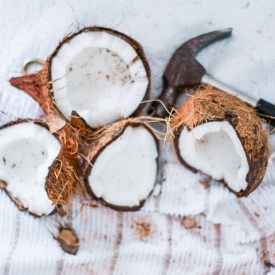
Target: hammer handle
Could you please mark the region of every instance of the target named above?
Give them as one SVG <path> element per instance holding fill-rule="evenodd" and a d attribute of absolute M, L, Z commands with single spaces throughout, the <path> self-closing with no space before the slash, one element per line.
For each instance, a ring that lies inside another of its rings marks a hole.
<path fill-rule="evenodd" d="M 175 92 L 174 88 L 164 86 L 164 87 L 160 95 L 157 99 L 157 101 L 153 102 L 150 108 L 149 113 L 157 117 L 164 118 L 168 116 L 170 114 L 166 111 L 171 111 L 175 104 L 176 99 Z"/>
<path fill-rule="evenodd" d="M 265 99 L 260 99 L 255 106 L 260 115 L 264 115 L 263 116 L 273 127 L 275 127 L 275 105 L 271 103 L 264 100 Z"/>
<path fill-rule="evenodd" d="M 255 107 L 258 113 L 264 117 L 274 128 L 275 126 L 275 105 L 263 99 L 261 99 L 257 100 L 251 97 L 239 90 L 221 82 L 217 80 L 213 77 L 207 73 L 203 76 L 202 81 L 204 83 L 210 85 L 227 92 L 236 96 L 240 98 L 251 105 L 251 106 Z"/>

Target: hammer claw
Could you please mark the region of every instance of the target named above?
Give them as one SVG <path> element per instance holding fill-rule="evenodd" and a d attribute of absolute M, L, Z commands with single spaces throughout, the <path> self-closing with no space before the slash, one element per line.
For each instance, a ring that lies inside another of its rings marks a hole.
<path fill-rule="evenodd" d="M 229 37 L 232 32 L 232 28 L 227 28 L 229 29 L 220 30 L 207 33 L 196 37 L 189 40 L 180 46 L 175 52 L 172 56 L 166 68 L 165 72 L 163 76 L 164 84 L 164 88 L 159 98 L 167 107 L 167 108 L 171 108 L 176 100 L 178 91 L 184 88 L 200 84 L 202 79 L 206 72 L 205 68 L 197 61 L 195 55 L 201 50 L 205 47 L 212 43 L 221 39 Z M 151 105 L 151 112 L 161 116 L 165 116 L 165 113 L 162 106 L 157 106 L 157 102 Z M 157 110 L 161 108 L 163 110 Z"/>
<path fill-rule="evenodd" d="M 210 32 L 196 37 L 188 41 L 178 48 L 178 50 L 188 48 L 190 52 L 191 50 L 192 55 L 196 55 L 199 51 L 206 47 L 210 44 L 221 39 L 227 38 L 227 37 L 231 36 L 233 28 L 227 28 L 227 29 Z"/>

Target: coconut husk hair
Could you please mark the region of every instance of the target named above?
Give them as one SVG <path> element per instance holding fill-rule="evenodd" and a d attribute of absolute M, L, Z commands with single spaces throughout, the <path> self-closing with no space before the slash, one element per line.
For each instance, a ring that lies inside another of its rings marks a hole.
<path fill-rule="evenodd" d="M 242 100 L 235 96 L 208 85 L 203 85 L 193 94 L 189 95 L 176 114 L 170 119 L 170 130 L 175 137 L 175 145 L 177 150 L 179 135 L 182 127 L 186 127 L 190 130 L 199 125 L 213 121 L 226 121 L 230 123 L 235 130 L 245 151 L 249 166 L 249 171 L 246 178 L 248 185 L 247 190 L 242 190 L 236 195 L 241 196 L 245 196 L 252 192 L 259 185 L 263 178 L 265 173 L 270 153 L 268 139 L 268 135 L 263 129 L 261 120 L 257 115 L 254 108 Z"/>

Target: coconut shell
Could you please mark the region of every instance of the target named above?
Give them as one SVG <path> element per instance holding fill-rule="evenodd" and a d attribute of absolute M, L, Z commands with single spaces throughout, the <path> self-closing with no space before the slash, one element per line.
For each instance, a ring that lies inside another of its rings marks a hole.
<path fill-rule="evenodd" d="M 112 29 L 103 27 L 93 26 L 84 28 L 72 34 L 65 36 L 51 55 L 47 59 L 42 69 L 38 72 L 17 77 L 13 77 L 9 80 L 12 85 L 22 90 L 31 96 L 35 100 L 37 101 L 45 113 L 47 118 L 47 121 L 51 131 L 55 132 L 64 127 L 66 123 L 66 119 L 56 106 L 54 96 L 52 90 L 51 67 L 52 60 L 55 57 L 62 45 L 77 35 L 84 32 L 98 31 L 102 31 L 107 32 L 119 37 L 129 43 L 136 51 L 138 55 L 142 61 L 144 66 L 147 73 L 147 77 L 149 82 L 144 98 L 144 100 L 148 99 L 150 95 L 150 89 L 151 85 L 150 78 L 150 69 L 149 64 L 145 56 L 142 46 L 136 41 L 132 38 L 122 33 Z M 141 112 L 145 105 L 141 104 L 135 111 L 132 115 L 133 116 Z"/>
<path fill-rule="evenodd" d="M 81 153 L 85 160 L 82 166 L 82 168 L 88 193 L 95 199 L 101 201 L 105 205 L 116 210 L 123 211 L 137 211 L 142 207 L 145 202 L 146 198 L 144 200 L 140 201 L 139 205 L 132 207 L 121 206 L 113 205 L 96 196 L 93 192 L 90 186 L 88 181 L 88 177 L 92 171 L 93 165 L 100 154 L 106 147 L 117 139 L 123 134 L 127 126 L 138 127 L 144 127 L 152 134 L 155 139 L 156 145 L 159 153 L 159 148 L 158 141 L 155 135 L 152 131 L 145 123 L 138 121 L 138 119 L 127 119 L 109 125 L 93 133 L 93 135 L 83 141 L 86 144 L 82 144 L 82 150 L 80 149 Z M 149 197 L 151 193 L 147 196 Z"/>
<path fill-rule="evenodd" d="M 53 134 L 59 142 L 61 146 L 61 149 L 57 157 L 49 169 L 49 173 L 45 180 L 45 189 L 47 193 L 49 198 L 53 203 L 57 207 L 51 214 L 52 214 L 59 208 L 70 203 L 72 198 L 81 182 L 81 172 L 79 167 L 78 156 L 78 147 L 74 137 L 72 133 L 72 128 L 68 125 L 62 128 L 59 132 Z M 19 199 L 20 198 L 15 197 L 7 190 L 8 184 L 5 182 L 0 180 L 0 188 L 5 190 L 10 198 L 21 211 L 27 211 L 34 216 L 41 217 L 37 213 L 31 212 L 27 209 Z M 39 120 L 23 119 L 18 119 L 18 120 L 10 122 L 0 127 L 0 131 L 6 127 L 10 127 L 16 124 L 20 123 L 29 122 L 33 122 L 49 130 L 48 125 L 44 122 Z"/>
<path fill-rule="evenodd" d="M 199 88 L 197 92 L 188 96 L 175 115 L 171 119 L 171 124 L 170 126 L 175 137 L 174 142 L 175 147 L 178 157 L 183 164 L 195 171 L 197 170 L 193 167 L 191 167 L 181 158 L 178 146 L 179 138 L 181 130 L 185 127 L 190 130 L 195 127 L 202 124 L 213 121 L 226 121 L 230 123 L 236 132 L 245 151 L 249 167 L 249 171 L 246 178 L 248 185 L 246 189 L 236 193 L 232 190 L 238 196 L 246 196 L 258 187 L 264 177 L 270 153 L 267 133 L 262 129 L 262 121 L 257 115 L 253 107 L 235 96 L 213 87 L 206 85 L 204 85 Z"/>

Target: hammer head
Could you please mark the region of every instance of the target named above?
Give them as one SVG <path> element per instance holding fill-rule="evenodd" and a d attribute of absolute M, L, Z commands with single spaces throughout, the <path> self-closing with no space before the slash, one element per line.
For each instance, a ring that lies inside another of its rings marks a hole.
<path fill-rule="evenodd" d="M 166 86 L 174 88 L 174 90 L 186 87 L 195 85 L 200 84 L 201 80 L 203 76 L 206 72 L 205 68 L 196 60 L 196 54 L 201 50 L 210 44 L 221 39 L 229 37 L 232 33 L 232 29 L 228 27 L 228 29 L 210 32 L 196 37 L 189 40 L 183 44 L 175 51 L 170 60 L 168 64 L 163 77 L 165 82 Z"/>

